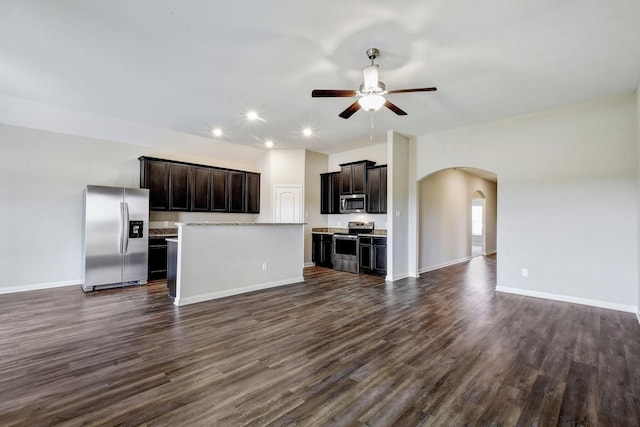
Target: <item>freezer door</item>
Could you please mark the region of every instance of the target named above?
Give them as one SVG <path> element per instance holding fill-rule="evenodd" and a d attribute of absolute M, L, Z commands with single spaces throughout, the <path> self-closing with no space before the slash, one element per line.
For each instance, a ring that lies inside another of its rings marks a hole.
<path fill-rule="evenodd" d="M 86 287 L 122 282 L 122 270 L 123 256 L 121 252 L 122 242 L 122 227 L 121 208 L 124 192 L 122 188 L 98 186 L 87 186 L 85 196 L 85 272 L 84 282 Z"/>
<path fill-rule="evenodd" d="M 123 262 L 123 282 L 129 282 L 136 281 L 141 284 L 147 283 L 148 277 L 148 228 L 149 206 L 149 189 L 140 189 L 124 188 L 125 218 L 125 232 Z"/>

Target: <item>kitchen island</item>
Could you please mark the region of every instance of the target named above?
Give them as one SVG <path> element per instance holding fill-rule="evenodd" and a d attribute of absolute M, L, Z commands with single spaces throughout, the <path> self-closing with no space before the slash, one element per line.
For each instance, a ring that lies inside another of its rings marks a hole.
<path fill-rule="evenodd" d="M 178 231 L 176 266 L 176 286 L 174 304 L 179 306 L 303 281 L 304 223 L 254 223 L 232 222 L 192 222 L 190 223 L 177 223 Z"/>

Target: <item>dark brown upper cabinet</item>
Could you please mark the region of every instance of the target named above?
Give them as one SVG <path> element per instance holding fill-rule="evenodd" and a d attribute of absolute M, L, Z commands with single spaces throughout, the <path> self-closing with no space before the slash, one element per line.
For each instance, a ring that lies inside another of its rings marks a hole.
<path fill-rule="evenodd" d="M 256 173 L 246 172 L 246 213 L 259 213 L 260 209 L 259 203 L 260 199 L 260 175 Z"/>
<path fill-rule="evenodd" d="M 366 194 L 367 173 L 367 169 L 375 165 L 375 162 L 365 160 L 363 161 L 341 164 L 340 177 L 340 195 L 362 194 Z"/>
<path fill-rule="evenodd" d="M 245 212 L 246 206 L 245 191 L 246 193 L 246 176 L 245 172 L 241 172 L 231 171 L 229 177 L 230 182 L 229 185 L 229 211 L 234 213 Z"/>
<path fill-rule="evenodd" d="M 229 170 L 212 169 L 212 211 L 217 212 L 229 212 Z"/>
<path fill-rule="evenodd" d="M 372 213 L 381 214 L 387 212 L 387 165 L 370 168 L 367 171 L 367 188 L 366 197 L 367 204 L 366 209 L 367 213 Z"/>
<path fill-rule="evenodd" d="M 321 214 L 336 214 L 340 213 L 340 172 L 332 172 L 330 173 L 325 173 L 320 175 L 321 183 Z"/>
<path fill-rule="evenodd" d="M 150 210 L 169 210 L 169 163 L 162 160 L 155 160 L 140 158 L 141 171 L 140 172 L 140 187 L 149 189 L 149 204 Z"/>
<path fill-rule="evenodd" d="M 187 211 L 191 210 L 191 181 L 190 177 L 192 168 L 186 165 L 171 163 L 169 170 L 169 210 L 176 211 Z"/>
<path fill-rule="evenodd" d="M 212 187 L 212 176 L 213 170 L 210 168 L 194 166 L 192 167 L 191 204 L 191 211 L 206 212 L 211 211 Z"/>
<path fill-rule="evenodd" d="M 214 167 L 147 157 L 140 157 L 141 166 L 140 187 L 150 189 L 150 211 L 165 211 L 169 210 L 180 211 L 216 212 L 253 213 L 260 213 L 260 173 L 255 173 Z"/>

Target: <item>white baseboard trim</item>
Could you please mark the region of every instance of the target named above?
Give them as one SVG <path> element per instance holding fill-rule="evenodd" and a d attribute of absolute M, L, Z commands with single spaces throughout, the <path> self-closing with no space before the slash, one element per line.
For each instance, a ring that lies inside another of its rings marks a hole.
<path fill-rule="evenodd" d="M 474 257 L 468 256 L 470 257 L 466 257 L 450 261 L 444 263 L 429 267 L 424 268 L 419 270 L 418 272 L 419 274 L 435 270 L 442 268 L 460 263 L 471 260 Z"/>
<path fill-rule="evenodd" d="M 637 306 L 628 305 L 597 300 L 588 299 L 570 296 L 547 293 L 503 286 L 497 286 L 495 290 L 501 292 L 551 300 L 571 303 L 602 308 L 637 314 L 638 308 Z"/>
<path fill-rule="evenodd" d="M 303 264 L 303 268 L 308 267 L 314 267 L 315 265 L 315 263 L 313 262 L 308 262 Z"/>
<path fill-rule="evenodd" d="M 83 280 L 79 279 L 75 279 L 77 280 L 55 282 L 51 282 L 18 286 L 8 287 L 0 287 L 0 294 L 5 294 L 10 293 L 30 291 L 35 290 L 39 290 L 52 288 L 76 285 L 80 286 Z"/>
<path fill-rule="evenodd" d="M 304 282 L 304 277 L 301 276 L 277 281 L 264 283 L 238 288 L 224 290 L 182 298 L 176 297 L 174 301 L 174 305 L 179 306 L 187 305 L 210 300 L 223 298 L 227 297 L 251 292 L 275 287 Z"/>
<path fill-rule="evenodd" d="M 407 278 L 412 276 L 409 275 L 409 273 L 405 273 L 403 274 L 398 276 L 392 277 L 389 275 L 388 274 L 385 278 L 385 281 L 389 282 L 393 282 Z"/>

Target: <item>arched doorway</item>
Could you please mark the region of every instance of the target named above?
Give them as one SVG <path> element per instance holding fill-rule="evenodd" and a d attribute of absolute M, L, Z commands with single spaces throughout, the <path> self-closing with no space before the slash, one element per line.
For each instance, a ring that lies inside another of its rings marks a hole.
<path fill-rule="evenodd" d="M 474 203 L 482 205 L 482 233 L 474 239 L 480 247 L 478 256 L 496 253 L 497 215 L 497 175 L 488 171 L 464 167 L 457 167 L 437 171 L 418 181 L 418 273 L 429 271 L 471 259 L 474 255 L 473 251 L 474 241 L 472 216 Z"/>

